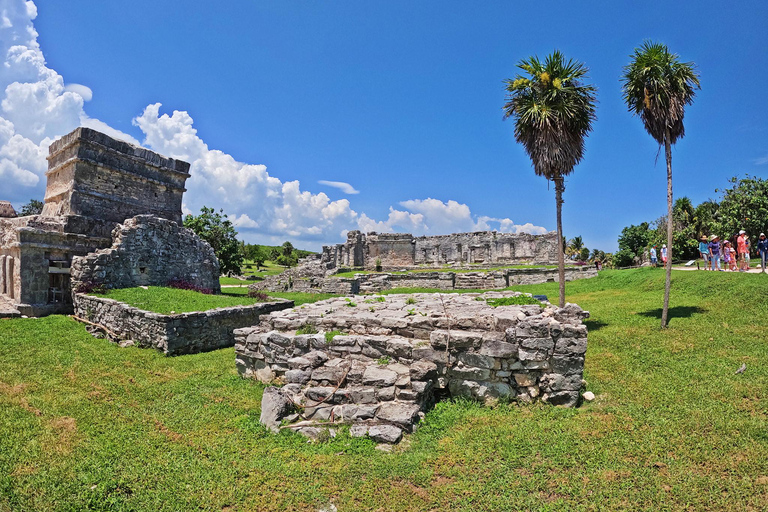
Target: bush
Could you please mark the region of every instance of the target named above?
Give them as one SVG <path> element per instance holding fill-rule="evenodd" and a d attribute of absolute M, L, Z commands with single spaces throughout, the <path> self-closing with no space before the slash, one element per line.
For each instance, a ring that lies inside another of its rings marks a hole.
<path fill-rule="evenodd" d="M 167 282 L 167 287 L 171 288 L 187 290 L 195 291 L 200 293 L 209 295 L 213 294 L 213 290 L 199 286 L 181 279 L 173 279 Z"/>
<path fill-rule="evenodd" d="M 262 302 L 265 302 L 269 300 L 269 297 L 265 292 L 257 290 L 253 290 L 249 289 L 247 295 L 250 298 L 254 298 Z"/>
<path fill-rule="evenodd" d="M 98 294 L 103 294 L 107 293 L 107 288 L 103 283 L 99 283 L 94 281 L 86 281 L 78 284 L 74 291 L 77 293 L 89 294 L 93 293 Z"/>
<path fill-rule="evenodd" d="M 615 268 L 625 267 L 632 266 L 634 263 L 635 254 L 627 249 L 622 249 L 613 254 L 612 263 Z"/>

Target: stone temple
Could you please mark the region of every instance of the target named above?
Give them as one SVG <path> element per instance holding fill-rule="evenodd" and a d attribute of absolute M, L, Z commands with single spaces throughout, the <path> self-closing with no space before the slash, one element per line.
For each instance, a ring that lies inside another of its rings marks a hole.
<path fill-rule="evenodd" d="M 72 296 L 70 274 L 73 257 L 82 256 L 113 245 L 112 231 L 127 219 L 140 215 L 152 215 L 179 225 L 182 219 L 181 204 L 190 163 L 165 157 L 146 149 L 115 139 L 89 128 L 80 127 L 52 143 L 49 149 L 46 193 L 43 214 L 11 218 L 0 218 L 0 302 L 10 305 L 24 315 L 35 316 L 72 310 Z"/>

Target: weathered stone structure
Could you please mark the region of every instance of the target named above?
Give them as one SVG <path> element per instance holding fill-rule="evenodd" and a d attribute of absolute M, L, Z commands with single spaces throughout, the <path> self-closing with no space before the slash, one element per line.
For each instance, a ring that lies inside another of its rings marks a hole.
<path fill-rule="evenodd" d="M 555 231 L 542 235 L 499 233 L 492 231 L 416 237 L 410 234 L 362 233 L 358 231 L 350 231 L 344 244 L 323 247 L 321 259 L 326 269 L 346 267 L 372 270 L 378 266 L 385 270 L 394 270 L 419 266 L 447 266 L 480 265 L 491 266 L 521 264 L 557 264 L 557 239 Z"/>
<path fill-rule="evenodd" d="M 72 311 L 70 269 L 73 256 L 81 256 L 112 245 L 112 230 L 127 218 L 142 214 L 151 214 L 176 222 L 181 221 L 181 199 L 189 168 L 188 163 L 164 157 L 148 150 L 114 139 L 88 128 L 79 128 L 55 142 L 49 148 L 46 195 L 43 214 L 0 220 L 0 293 L 4 302 L 12 304 L 21 314 L 36 315 Z"/>
<path fill-rule="evenodd" d="M 84 283 L 105 283 L 108 288 L 128 288 L 138 286 L 165 286 L 169 281 L 180 280 L 215 293 L 220 293 L 219 263 L 211 246 L 192 231 L 172 221 L 149 215 L 140 215 L 127 220 L 113 230 L 113 243 L 111 248 L 98 250 L 85 256 L 73 257 L 71 271 L 71 286 L 76 290 Z"/>
<path fill-rule="evenodd" d="M 514 292 L 487 292 L 483 294 L 428 294 L 373 296 L 332 299 L 265 316 L 258 326 L 236 330 L 236 363 L 241 376 L 286 383 L 280 391 L 265 393 L 261 421 L 274 428 L 281 420 L 304 420 L 293 426 L 311 436 L 326 422 L 353 422 L 352 435 L 368 435 L 380 441 L 398 442 L 403 431 L 411 432 L 419 418 L 440 395 L 463 396 L 487 402 L 502 399 L 528 402 L 539 399 L 557 405 L 574 406 L 578 403 L 587 344 L 587 328 L 581 321 L 590 315 L 572 303 L 561 309 L 548 304 L 492 306 L 494 299 L 522 296 Z M 301 413 L 281 406 L 279 402 L 300 404 Z"/>
<path fill-rule="evenodd" d="M 356 273 L 354 278 L 332 276 L 328 277 L 306 276 L 306 267 L 298 267 L 278 275 L 268 276 L 263 280 L 249 285 L 249 290 L 282 291 L 290 291 L 310 293 L 330 293 L 344 295 L 375 293 L 396 288 L 422 288 L 443 290 L 500 289 L 515 285 L 554 282 L 559 280 L 558 270 L 550 268 L 508 268 L 497 270 L 466 272 L 452 271 L 429 272 L 419 271 L 400 273 Z M 591 266 L 570 266 L 565 269 L 565 281 L 589 278 L 597 276 L 597 270 Z"/>
<path fill-rule="evenodd" d="M 291 291 L 349 294 L 376 292 L 397 287 L 421 287 L 441 289 L 500 289 L 515 284 L 530 284 L 558 280 L 557 272 L 547 268 L 498 270 L 498 266 L 526 264 L 544 265 L 557 263 L 557 238 L 555 232 L 539 235 L 486 232 L 460 233 L 451 235 L 414 237 L 409 234 L 381 234 L 350 231 L 346 243 L 323 247 L 322 254 L 302 259 L 296 267 L 252 285 L 253 289 L 272 291 Z M 566 280 L 594 277 L 595 273 L 580 267 L 573 267 L 566 270 Z M 354 279 L 333 277 L 335 274 L 355 269 L 361 271 Z M 365 274 L 372 270 L 390 272 L 386 274 Z M 419 270 L 405 275 L 392 271 Z M 424 273 L 424 269 L 436 269 L 433 273 Z"/>
<path fill-rule="evenodd" d="M 0 201 L 0 218 L 13 218 L 17 217 L 17 213 L 9 201 Z"/>
<path fill-rule="evenodd" d="M 106 334 L 109 339 L 122 345 L 130 344 L 157 349 L 170 356 L 203 352 L 233 346 L 235 342 L 233 330 L 258 323 L 260 315 L 293 307 L 293 301 L 277 299 L 273 302 L 213 309 L 207 311 L 166 315 L 142 310 L 112 299 L 96 297 L 83 294 L 75 294 L 75 315 L 92 323 L 100 325 L 107 330 Z"/>

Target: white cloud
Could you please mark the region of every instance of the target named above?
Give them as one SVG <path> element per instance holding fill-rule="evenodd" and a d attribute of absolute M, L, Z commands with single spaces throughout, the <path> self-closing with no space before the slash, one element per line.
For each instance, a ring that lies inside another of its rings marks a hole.
<path fill-rule="evenodd" d="M 348 183 L 344 182 L 323 180 L 319 180 L 318 183 L 324 185 L 339 189 L 344 193 L 350 195 L 359 194 L 359 191 L 354 188 L 353 186 Z"/>
<path fill-rule="evenodd" d="M 757 165 L 763 165 L 768 164 L 768 155 L 765 155 L 765 156 L 755 159 L 754 163 Z"/>
<path fill-rule="evenodd" d="M 0 58 L 4 58 L 1 64 L 0 79 L 0 178 L 4 179 L 3 198 L 19 203 L 35 196 L 42 198 L 48 148 L 51 142 L 82 124 L 136 143 L 132 137 L 111 128 L 101 121 L 88 117 L 83 110 L 83 102 L 91 100 L 92 90 L 86 86 L 78 84 L 64 85 L 63 77 L 47 66 L 37 39 L 38 35 L 32 22 L 38 14 L 34 2 L 17 0 L 0 0 Z"/>
<path fill-rule="evenodd" d="M 65 91 L 73 92 L 81 96 L 84 102 L 91 101 L 93 95 L 92 91 L 89 87 L 80 84 L 72 83 L 64 86 Z"/>

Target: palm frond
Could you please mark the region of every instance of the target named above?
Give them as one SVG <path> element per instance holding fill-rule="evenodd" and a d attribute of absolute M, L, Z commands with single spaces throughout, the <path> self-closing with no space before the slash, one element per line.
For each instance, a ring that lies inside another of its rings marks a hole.
<path fill-rule="evenodd" d="M 582 83 L 589 70 L 583 63 L 566 59 L 562 53 L 556 50 L 542 61 L 536 56 L 521 60 L 517 67 L 525 73 L 506 80 L 507 100 L 503 108 L 505 118 L 513 118 L 515 122 L 514 134 L 517 141 L 522 144 L 532 161 L 536 174 L 552 179 L 569 174 L 583 157 L 585 144 L 584 139 L 592 128 L 592 123 L 596 118 L 596 87 Z"/>

